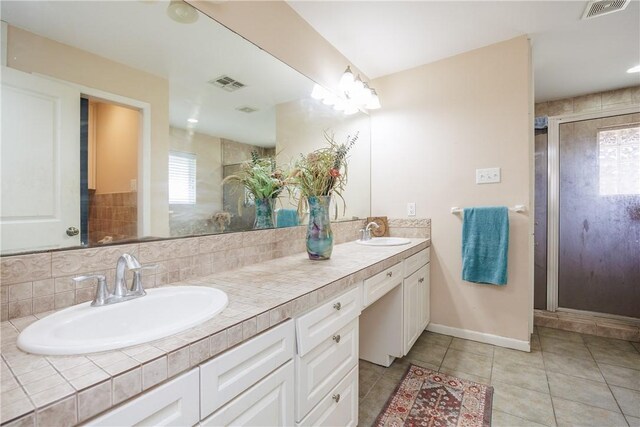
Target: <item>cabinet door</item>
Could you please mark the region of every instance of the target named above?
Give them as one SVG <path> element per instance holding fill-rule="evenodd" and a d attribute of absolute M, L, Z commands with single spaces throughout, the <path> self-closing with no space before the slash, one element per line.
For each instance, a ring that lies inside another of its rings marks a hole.
<path fill-rule="evenodd" d="M 157 388 L 113 410 L 98 418 L 88 422 L 86 426 L 102 426 L 106 427 L 117 426 L 190 426 L 196 424 L 199 419 L 199 398 L 198 394 L 199 382 L 198 369 L 196 368 Z"/>
<path fill-rule="evenodd" d="M 407 354 L 421 333 L 420 327 L 421 319 L 421 299 L 422 295 L 420 283 L 418 282 L 420 270 L 404 280 L 403 284 L 404 296 L 404 355 Z"/>
<path fill-rule="evenodd" d="M 423 267 L 424 275 L 420 276 L 423 280 L 421 284 L 423 294 L 421 298 L 421 302 L 423 305 L 421 312 L 421 323 L 420 330 L 422 331 L 428 326 L 430 319 L 430 264 Z"/>
<path fill-rule="evenodd" d="M 294 424 L 294 371 L 293 360 L 289 362 L 265 378 L 220 409 L 208 418 L 201 422 L 201 426 L 266 426 L 270 427 L 285 426 L 290 426 Z"/>

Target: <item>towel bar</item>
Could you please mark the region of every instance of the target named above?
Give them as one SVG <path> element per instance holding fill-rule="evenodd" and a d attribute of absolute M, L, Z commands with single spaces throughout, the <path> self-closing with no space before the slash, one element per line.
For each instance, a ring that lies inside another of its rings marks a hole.
<path fill-rule="evenodd" d="M 516 205 L 512 207 L 507 208 L 512 212 L 516 212 L 521 213 L 526 211 L 526 206 L 524 205 Z M 457 207 L 452 207 L 451 209 L 451 213 L 454 214 L 462 213 L 463 212 L 463 208 Z"/>

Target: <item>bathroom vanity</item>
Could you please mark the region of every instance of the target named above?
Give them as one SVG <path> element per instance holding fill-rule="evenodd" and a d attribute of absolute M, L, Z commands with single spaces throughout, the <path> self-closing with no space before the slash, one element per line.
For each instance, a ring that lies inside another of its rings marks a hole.
<path fill-rule="evenodd" d="M 406 246 L 370 247 L 349 243 L 336 246 L 331 261 L 310 262 L 300 254 L 182 283 L 217 287 L 229 293 L 229 305 L 218 317 L 185 333 L 146 345 L 154 349 L 167 348 L 153 359 L 78 390 L 61 397 L 60 402 L 69 402 L 66 416 L 56 411 L 60 424 L 82 424 L 99 426 L 128 425 L 187 425 L 356 426 L 358 421 L 358 360 L 362 358 L 388 366 L 394 358 L 405 355 L 429 322 L 429 239 L 412 239 Z M 43 426 L 52 422 L 44 417 L 53 403 L 25 414 L 19 420 L 33 418 L 35 425 Z M 72 361 L 73 357 L 34 356 L 22 353 L 31 363 L 38 360 L 57 366 Z M 97 365 L 103 359 L 132 352 L 128 349 L 84 356 Z M 268 293 L 290 295 L 284 304 L 274 305 Z M 12 346 L 2 345 L 14 367 L 15 338 Z M 108 390 L 108 402 L 100 403 L 98 390 Z M 252 301 L 266 309 L 259 313 L 249 308 Z M 166 345 L 177 340 L 176 349 Z"/>

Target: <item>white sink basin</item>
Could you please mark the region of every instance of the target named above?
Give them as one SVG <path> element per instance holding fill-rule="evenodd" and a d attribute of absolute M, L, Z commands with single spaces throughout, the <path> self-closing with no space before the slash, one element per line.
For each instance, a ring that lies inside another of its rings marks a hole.
<path fill-rule="evenodd" d="M 30 325 L 20 333 L 17 342 L 19 348 L 29 353 L 49 355 L 75 355 L 116 349 L 140 344 L 166 337 L 193 327 L 212 318 L 226 307 L 228 303 L 227 294 L 217 289 L 197 286 L 178 286 L 147 290 L 147 295 L 139 298 L 111 305 L 99 307 L 91 307 L 89 302 L 74 306 L 55 313 L 37 321 Z"/>
<path fill-rule="evenodd" d="M 395 246 L 409 244 L 410 240 L 405 238 L 393 237 L 375 237 L 370 240 L 362 241 L 364 240 L 357 240 L 356 243 L 368 246 Z"/>

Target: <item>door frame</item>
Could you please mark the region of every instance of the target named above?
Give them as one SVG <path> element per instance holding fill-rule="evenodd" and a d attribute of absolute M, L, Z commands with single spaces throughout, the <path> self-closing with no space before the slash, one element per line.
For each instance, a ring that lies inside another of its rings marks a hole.
<path fill-rule="evenodd" d="M 102 101 L 138 110 L 140 115 L 140 119 L 138 151 L 137 196 L 137 218 L 138 238 L 151 235 L 151 105 L 146 102 L 86 86 L 39 73 L 32 73 L 35 75 L 75 87 L 80 91 L 81 97 L 85 97 L 91 100 Z"/>
<path fill-rule="evenodd" d="M 627 114 L 640 113 L 640 106 L 625 106 L 627 107 L 610 108 L 596 112 L 574 113 L 548 117 L 548 191 L 547 214 L 547 311 L 564 311 L 576 313 L 594 314 L 589 312 L 559 307 L 558 302 L 558 274 L 559 252 L 559 223 L 560 219 L 559 206 L 560 173 L 559 150 L 560 124 Z M 616 318 L 616 315 L 609 315 L 605 313 L 598 313 L 599 316 Z"/>

